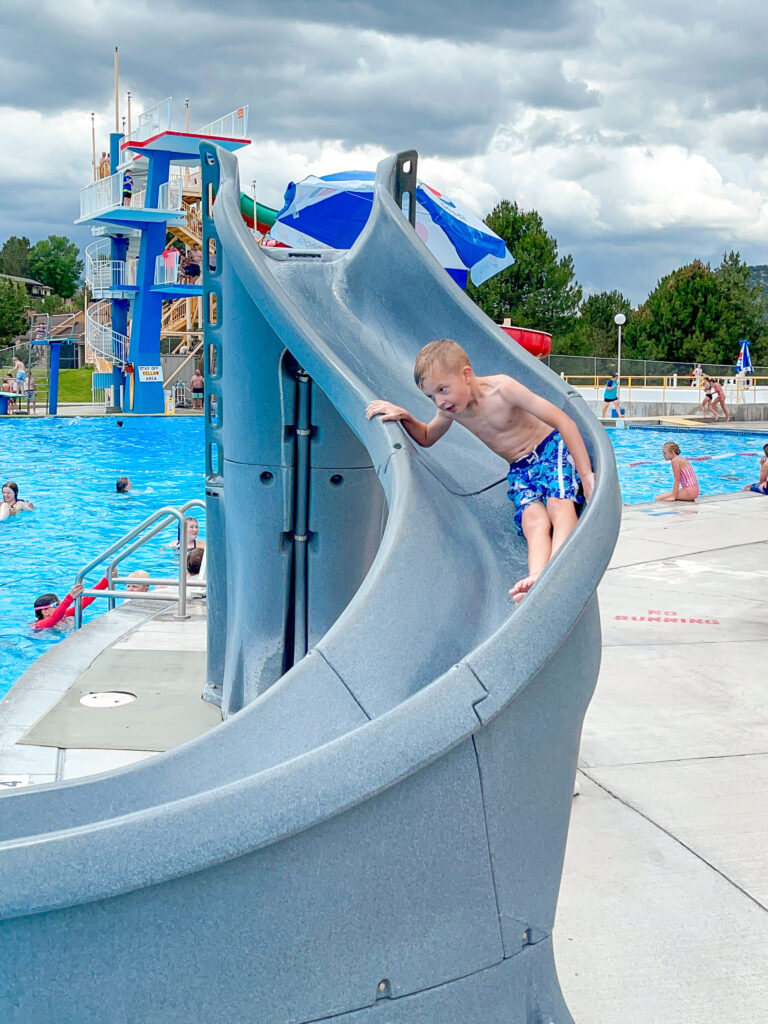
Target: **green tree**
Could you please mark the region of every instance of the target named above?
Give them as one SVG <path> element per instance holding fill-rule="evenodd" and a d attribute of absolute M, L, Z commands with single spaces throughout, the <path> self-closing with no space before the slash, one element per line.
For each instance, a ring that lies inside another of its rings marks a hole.
<path fill-rule="evenodd" d="M 22 333 L 27 328 L 27 319 L 25 311 L 27 303 L 26 290 L 21 283 L 0 278 L 0 337 L 5 343 L 15 336 Z"/>
<path fill-rule="evenodd" d="M 720 345 L 727 357 L 720 360 L 724 362 L 735 362 L 738 352 L 738 342 L 746 337 L 758 351 L 763 347 L 768 333 L 766 318 L 768 314 L 768 303 L 763 289 L 751 279 L 750 268 L 742 261 L 739 253 L 732 251 L 723 255 L 721 264 L 714 273 L 720 291 L 722 310 L 718 335 Z"/>
<path fill-rule="evenodd" d="M 92 301 L 92 296 L 90 291 L 84 283 L 77 290 L 72 297 L 70 304 L 74 309 L 82 311 L 85 309 L 86 301 Z"/>
<path fill-rule="evenodd" d="M 582 296 L 581 288 L 575 280 L 573 261 L 570 255 L 558 257 L 557 241 L 544 230 L 542 219 L 538 212 L 521 210 L 516 203 L 503 199 L 485 219 L 485 223 L 504 240 L 516 263 L 478 287 L 468 285 L 468 294 L 497 323 L 508 316 L 516 326 L 531 327 L 547 331 L 557 338 L 568 333 Z"/>
<path fill-rule="evenodd" d="M 65 308 L 66 304 L 64 299 L 56 293 L 42 297 L 32 297 L 28 298 L 28 307 L 36 312 L 43 313 L 54 314 L 62 312 Z"/>
<path fill-rule="evenodd" d="M 719 362 L 720 348 L 716 341 L 721 310 L 721 298 L 717 281 L 709 266 L 697 259 L 663 278 L 628 324 L 625 333 L 625 352 L 628 357 L 685 362 Z"/>
<path fill-rule="evenodd" d="M 52 288 L 55 293 L 65 298 L 71 297 L 76 290 L 84 262 L 80 259 L 77 245 L 64 236 L 50 235 L 47 239 L 37 242 L 31 249 L 29 259 L 30 270 L 33 277 Z"/>
<path fill-rule="evenodd" d="M 26 236 L 19 237 L 14 235 L 7 239 L 0 250 L 0 273 L 20 277 L 30 277 L 29 263 L 30 241 Z"/>
<path fill-rule="evenodd" d="M 558 354 L 565 354 L 610 357 L 617 353 L 617 327 L 613 319 L 617 313 L 624 313 L 628 321 L 632 312 L 630 301 L 618 290 L 600 292 L 587 297 L 581 304 L 578 317 L 573 320 L 570 331 L 561 338 L 558 347 Z"/>
<path fill-rule="evenodd" d="M 752 342 L 755 363 L 768 356 L 767 345 L 766 303 L 760 289 L 750 283 L 748 270 L 737 253 L 724 254 L 722 264 L 713 272 L 709 265 L 696 260 L 661 279 L 656 288 L 628 323 L 625 335 L 627 356 L 692 363 L 699 361 L 720 364 L 733 364 L 738 356 L 738 339 L 746 337 Z"/>

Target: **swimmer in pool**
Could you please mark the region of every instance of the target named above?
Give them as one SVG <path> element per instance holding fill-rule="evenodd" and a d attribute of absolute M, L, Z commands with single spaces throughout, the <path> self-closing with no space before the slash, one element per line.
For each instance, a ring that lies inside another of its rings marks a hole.
<path fill-rule="evenodd" d="M 74 600 L 84 592 L 84 584 L 76 584 L 60 603 L 55 593 L 47 593 L 37 598 L 34 603 L 34 611 L 36 620 L 31 627 L 36 631 L 52 628 L 62 623 L 66 626 L 71 625 L 75 614 Z M 107 589 L 108 583 L 107 578 L 103 577 L 93 589 L 100 590 Z M 82 598 L 81 607 L 85 608 L 95 600 L 94 596 Z"/>
<path fill-rule="evenodd" d="M 760 460 L 760 469 L 758 481 L 754 483 L 746 485 L 742 490 L 749 491 L 768 496 L 768 443 L 763 447 L 764 455 Z"/>
<path fill-rule="evenodd" d="M 186 549 L 188 552 L 198 548 L 205 548 L 205 541 L 199 539 L 199 522 L 194 518 L 189 517 L 187 520 L 187 538 Z M 169 545 L 173 550 L 179 550 L 180 546 L 180 540 L 178 539 Z"/>
<path fill-rule="evenodd" d="M 25 500 L 18 497 L 18 485 L 13 481 L 8 481 L 2 485 L 2 503 L 0 503 L 0 520 L 4 520 L 16 514 L 21 511 L 32 511 L 35 507 L 33 503 Z"/>

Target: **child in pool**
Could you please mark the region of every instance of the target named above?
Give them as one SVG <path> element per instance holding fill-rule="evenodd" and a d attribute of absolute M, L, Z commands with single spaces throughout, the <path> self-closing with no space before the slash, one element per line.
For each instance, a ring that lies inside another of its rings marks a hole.
<path fill-rule="evenodd" d="M 43 594 L 34 601 L 34 611 L 36 620 L 31 627 L 36 631 L 52 628 L 66 620 L 65 624 L 71 624 L 75 611 L 74 600 L 83 593 L 84 588 L 83 584 L 76 584 L 60 603 L 55 593 Z M 92 588 L 100 591 L 108 588 L 108 580 L 104 577 Z M 82 598 L 81 604 L 84 609 L 96 599 L 92 596 Z"/>
<path fill-rule="evenodd" d="M 195 518 L 187 517 L 187 538 L 186 549 L 188 552 L 198 548 L 205 548 L 205 541 L 199 539 L 199 523 Z M 169 546 L 175 550 L 180 550 L 180 537 Z"/>
<path fill-rule="evenodd" d="M 0 504 L 0 520 L 5 519 L 16 514 L 18 511 L 32 511 L 35 507 L 33 503 L 18 497 L 18 485 L 13 481 L 8 481 L 2 485 L 2 501 Z"/>
<path fill-rule="evenodd" d="M 445 434 L 455 421 L 475 435 L 508 464 L 509 497 L 515 507 L 514 521 L 516 529 L 528 542 L 528 575 L 515 583 L 509 594 L 518 604 L 577 524 L 577 505 L 592 497 L 594 475 L 585 444 L 574 421 L 560 409 L 506 374 L 476 377 L 465 350 L 453 340 L 441 339 L 424 346 L 417 355 L 414 371 L 415 383 L 436 405 L 435 416 L 425 424 L 404 409 L 381 399 L 368 404 L 366 418 L 381 416 L 383 421 L 399 421 L 410 437 L 421 447 L 429 447 Z M 583 485 L 584 500 L 579 492 Z"/>
<path fill-rule="evenodd" d="M 674 442 L 668 442 L 661 447 L 665 460 L 670 461 L 673 474 L 673 488 L 671 492 L 659 495 L 654 499 L 658 501 L 694 501 L 699 494 L 699 484 L 690 462 L 681 456 L 679 445 Z"/>
<path fill-rule="evenodd" d="M 758 482 L 746 485 L 743 489 L 745 491 L 751 491 L 768 496 L 768 443 L 763 447 L 764 455 L 760 460 L 760 469 Z"/>

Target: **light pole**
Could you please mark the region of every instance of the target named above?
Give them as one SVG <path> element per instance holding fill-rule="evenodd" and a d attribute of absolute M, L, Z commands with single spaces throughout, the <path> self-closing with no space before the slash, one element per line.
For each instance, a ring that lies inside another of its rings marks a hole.
<path fill-rule="evenodd" d="M 619 398 L 619 409 L 621 405 L 620 398 L 621 361 L 622 327 L 626 322 L 626 316 L 622 313 L 617 313 L 614 317 L 614 322 L 617 326 L 618 330 L 618 338 L 617 383 L 617 395 Z"/>

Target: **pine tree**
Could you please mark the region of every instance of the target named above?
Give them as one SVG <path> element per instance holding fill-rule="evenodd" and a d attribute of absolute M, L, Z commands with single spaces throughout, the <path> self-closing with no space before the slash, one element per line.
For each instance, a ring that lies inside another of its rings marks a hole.
<path fill-rule="evenodd" d="M 572 256 L 558 257 L 557 241 L 544 230 L 542 218 L 536 210 L 522 211 L 514 201 L 502 200 L 485 219 L 485 223 L 504 240 L 516 263 L 478 287 L 468 285 L 468 294 L 497 323 L 508 316 L 516 326 L 537 328 L 559 336 L 567 333 L 582 296 L 581 288 L 575 280 Z"/>

